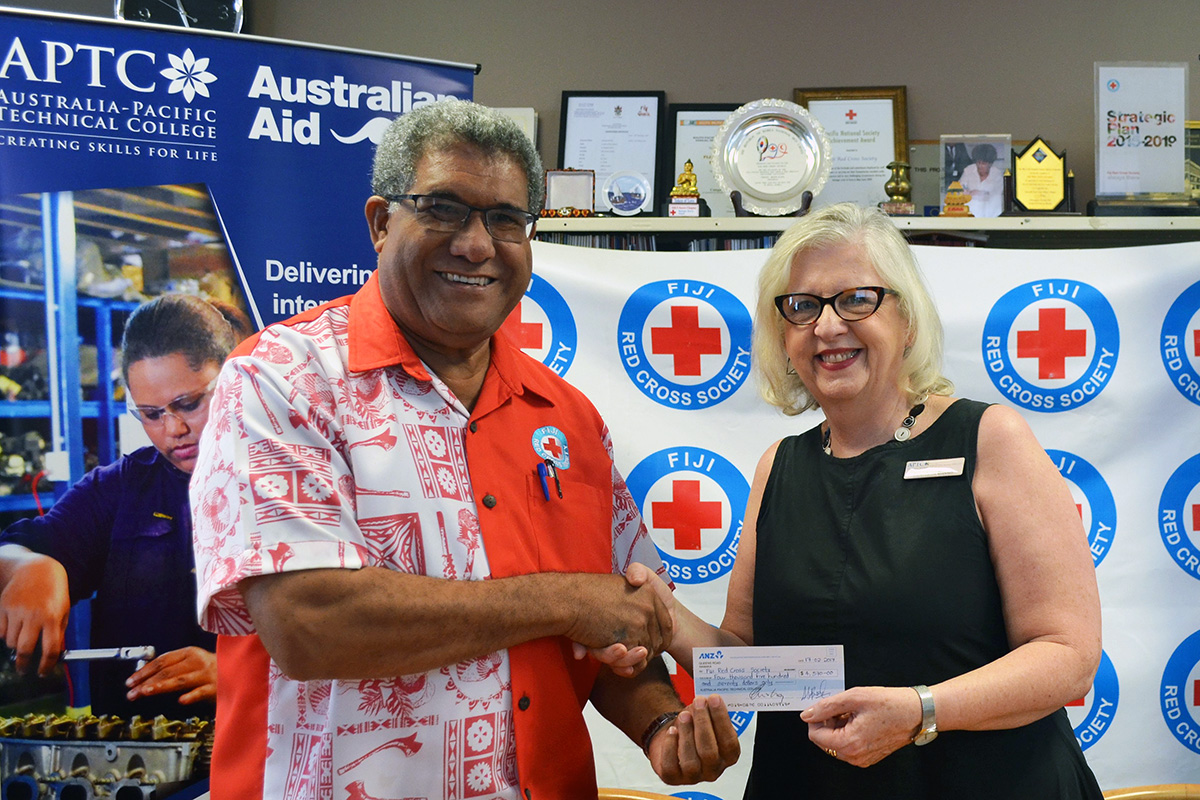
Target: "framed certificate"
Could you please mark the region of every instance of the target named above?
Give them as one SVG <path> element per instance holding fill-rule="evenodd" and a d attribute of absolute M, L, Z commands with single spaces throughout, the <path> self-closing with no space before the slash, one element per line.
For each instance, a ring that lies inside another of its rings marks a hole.
<path fill-rule="evenodd" d="M 672 187 L 679 175 L 685 172 L 685 162 L 691 160 L 696 178 L 696 184 L 701 196 L 707 203 L 713 216 L 734 216 L 734 210 L 729 196 L 720 189 L 713 170 L 712 155 L 713 143 L 726 119 L 740 104 L 712 103 L 708 104 L 670 104 L 669 111 L 670 131 L 667 138 L 672 154 L 663 177 L 663 186 Z"/>
<path fill-rule="evenodd" d="M 645 210 L 656 208 L 666 196 L 667 190 L 661 183 L 663 142 L 666 114 L 665 91 L 628 91 L 606 92 L 563 91 L 558 160 L 563 169 L 594 170 L 596 190 L 608 186 L 613 175 L 635 173 L 645 178 L 649 193 Z M 613 212 L 613 207 L 601 191 L 596 192 L 594 209 L 599 212 Z"/>
<path fill-rule="evenodd" d="M 847 200 L 871 206 L 888 199 L 884 186 L 891 174 L 888 163 L 907 160 L 907 110 L 905 85 L 875 87 L 844 87 L 794 90 L 794 101 L 805 107 L 820 121 L 832 143 L 833 161 L 829 180 L 819 197 L 820 205 Z"/>

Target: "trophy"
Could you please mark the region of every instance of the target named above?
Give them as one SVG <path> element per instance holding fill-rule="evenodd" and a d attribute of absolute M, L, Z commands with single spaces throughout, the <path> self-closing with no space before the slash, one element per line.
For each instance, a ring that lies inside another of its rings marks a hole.
<path fill-rule="evenodd" d="M 1021 214 L 1058 214 L 1074 212 L 1074 175 L 1066 168 L 1065 151 L 1057 154 L 1046 140 L 1038 136 L 1018 154 L 1014 154 L 1012 174 L 1006 177 L 1006 203 L 1008 213 Z"/>
<path fill-rule="evenodd" d="M 684 171 L 678 175 L 676 183 L 670 191 L 670 198 L 665 216 L 674 217 L 708 217 L 711 213 L 705 200 L 701 198 L 697 183 L 697 178 L 692 160 L 688 159 L 684 164 Z"/>
<path fill-rule="evenodd" d="M 887 166 L 891 174 L 884 188 L 890 199 L 880 203 L 880 207 L 887 215 L 915 215 L 915 206 L 911 199 L 912 186 L 909 176 L 910 163 L 902 161 L 892 161 Z"/>
<path fill-rule="evenodd" d="M 734 111 L 726 120 L 713 143 L 713 166 L 714 176 L 721 190 L 730 195 L 737 217 L 752 214 L 766 216 L 799 216 L 806 213 L 813 198 L 828 181 L 833 159 L 832 143 L 821 124 L 804 108 L 792 102 L 769 98 L 751 102 Z"/>
<path fill-rule="evenodd" d="M 962 184 L 958 181 L 952 181 L 944 198 L 943 210 L 938 216 L 955 217 L 973 217 L 969 205 L 971 196 L 964 191 Z"/>

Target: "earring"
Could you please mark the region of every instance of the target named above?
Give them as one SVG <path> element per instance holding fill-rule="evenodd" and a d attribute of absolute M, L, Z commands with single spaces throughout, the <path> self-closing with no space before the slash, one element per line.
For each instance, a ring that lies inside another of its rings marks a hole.
<path fill-rule="evenodd" d="M 795 369 L 793 364 L 791 363 L 789 358 L 788 363 L 786 374 L 791 375 L 796 375 L 797 373 Z"/>

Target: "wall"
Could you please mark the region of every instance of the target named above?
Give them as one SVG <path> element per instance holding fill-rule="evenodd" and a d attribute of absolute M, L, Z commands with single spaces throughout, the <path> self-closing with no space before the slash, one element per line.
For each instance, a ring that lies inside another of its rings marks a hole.
<path fill-rule="evenodd" d="M 508 25 L 489 12 L 486 23 L 463 23 L 478 2 L 438 3 L 433 8 L 463 8 L 463 15 L 442 12 L 437 19 L 416 21 L 404 8 L 420 6 L 375 0 L 357 5 L 379 9 L 375 24 L 353 36 L 354 23 L 324 29 L 330 42 L 482 63 L 476 98 L 493 105 L 534 105 L 542 121 L 540 148 L 548 164 L 556 164 L 561 91 L 565 89 L 665 89 L 669 102 L 745 102 L 763 97 L 791 98 L 794 87 L 907 85 L 910 139 L 936 138 L 943 133 L 1010 133 L 1017 139 L 1042 134 L 1067 153 L 1079 179 L 1080 197 L 1092 197 L 1094 184 L 1092 72 L 1094 60 L 1196 60 L 1200 5 L 1192 0 L 1154 3 L 1153 20 L 1137 19 L 1129 2 L 981 3 L 927 2 L 784 3 L 770 0 L 647 3 L 627 0 L 597 4 L 584 13 L 573 3 L 530 2 L 518 5 L 524 17 Z M 298 38 L 321 29 L 322 10 L 281 14 L 291 3 L 274 0 L 261 6 L 265 31 Z M 1193 87 L 1192 106 L 1200 113 L 1199 85 Z"/>
<path fill-rule="evenodd" d="M 1200 46 L 1200 3 L 1195 0 L 1075 0 L 979 2 L 868 0 L 841 4 L 752 0 L 740 2 L 611 0 L 590 5 L 536 0 L 521 2 L 362 0 L 336 3 L 289 0 L 246 0 L 250 31 L 258 35 L 479 64 L 475 99 L 496 106 L 534 106 L 540 117 L 539 147 L 548 166 L 556 166 L 562 90 L 666 90 L 668 102 L 745 102 L 766 97 L 790 99 L 796 87 L 907 85 L 910 139 L 935 139 L 943 133 L 1009 133 L 1018 141 L 1041 135 L 1067 154 L 1081 203 L 1094 196 L 1093 65 L 1096 60 L 1196 62 Z M 113 14 L 110 0 L 16 1 L 11 6 L 104 16 Z M 1190 117 L 1200 117 L 1200 76 L 1189 74 Z"/>

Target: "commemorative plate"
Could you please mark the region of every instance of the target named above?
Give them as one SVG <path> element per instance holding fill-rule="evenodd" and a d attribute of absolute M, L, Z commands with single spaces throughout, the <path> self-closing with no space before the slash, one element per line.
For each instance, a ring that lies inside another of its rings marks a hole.
<path fill-rule="evenodd" d="M 730 114 L 714 140 L 712 158 L 716 180 L 723 192 L 740 191 L 744 208 L 756 214 L 772 216 L 787 215 L 801 207 L 803 192 L 809 191 L 816 196 L 828 179 L 832 164 L 832 145 L 823 127 L 806 109 L 792 102 L 776 99 L 762 99 L 746 104 Z"/>
<path fill-rule="evenodd" d="M 651 209 L 653 204 L 652 185 L 649 179 L 640 172 L 626 170 L 612 173 L 605 182 L 602 195 L 603 199 L 616 215 L 631 216 Z"/>

